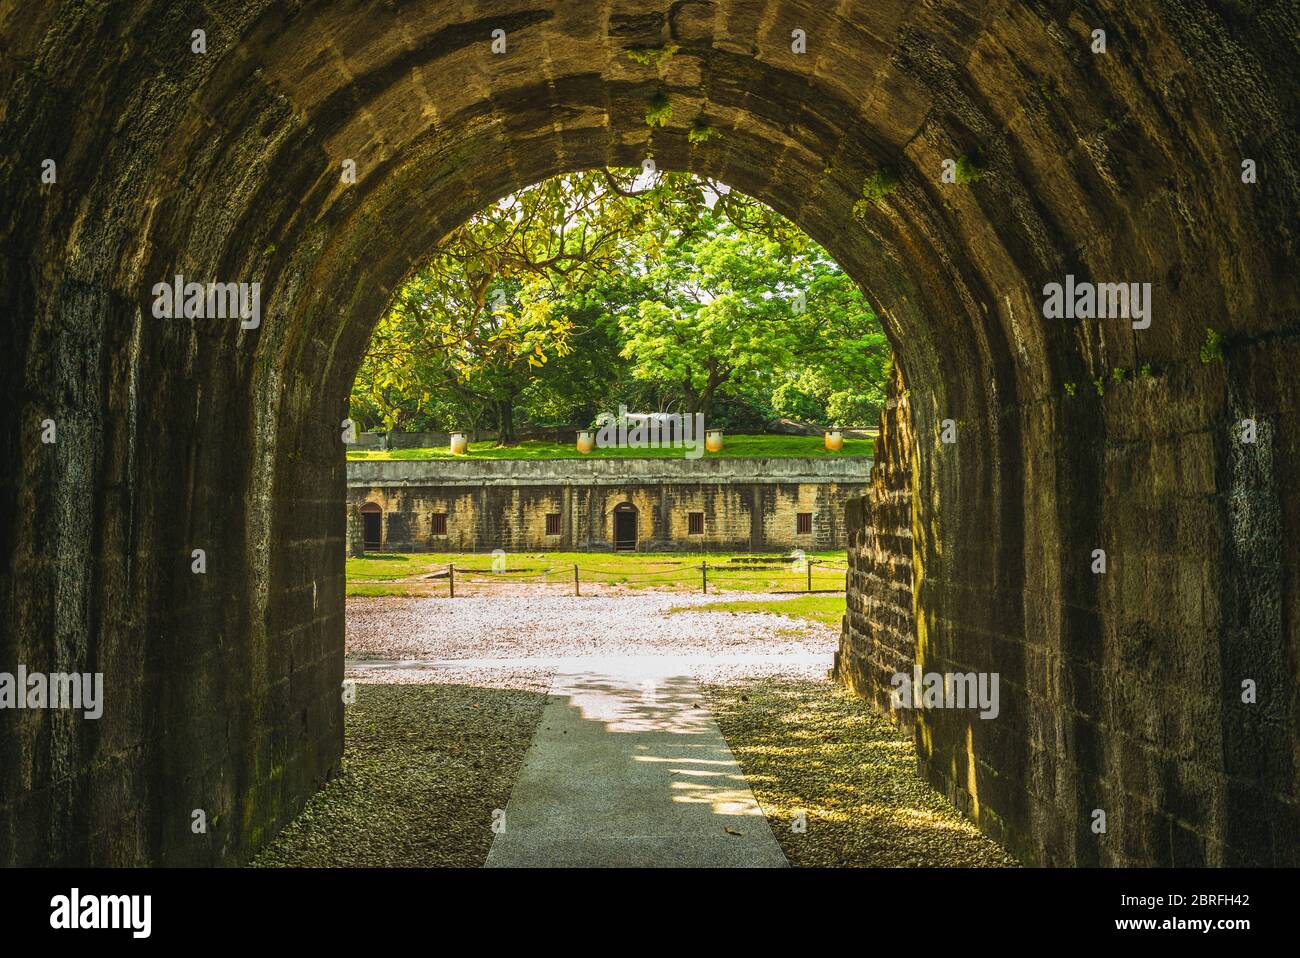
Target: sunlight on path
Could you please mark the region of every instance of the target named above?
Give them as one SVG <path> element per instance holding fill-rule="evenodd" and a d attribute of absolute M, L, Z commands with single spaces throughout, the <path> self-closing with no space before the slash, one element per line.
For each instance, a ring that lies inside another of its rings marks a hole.
<path fill-rule="evenodd" d="M 711 714 L 704 707 L 697 682 L 690 677 L 665 671 L 662 660 L 626 660 L 617 671 L 567 672 L 556 675 L 547 706 L 505 811 L 504 828 L 494 838 L 487 862 L 488 867 L 535 866 L 725 866 L 780 867 L 787 863 L 745 778 Z"/>

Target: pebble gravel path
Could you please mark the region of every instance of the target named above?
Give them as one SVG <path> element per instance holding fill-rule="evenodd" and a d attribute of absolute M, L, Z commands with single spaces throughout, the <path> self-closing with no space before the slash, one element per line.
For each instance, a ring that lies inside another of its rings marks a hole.
<path fill-rule="evenodd" d="M 254 866 L 328 867 L 481 867 L 493 840 L 492 811 L 505 808 L 525 752 L 544 709 L 551 677 L 548 673 L 494 670 L 468 679 L 458 675 L 456 684 L 443 684 L 436 673 L 401 676 L 391 684 L 358 684 L 356 701 L 345 710 L 346 741 L 342 772 L 308 802 L 302 813 L 254 860 Z"/>
<path fill-rule="evenodd" d="M 451 658 L 657 654 L 703 654 L 744 651 L 774 653 L 833 652 L 837 631 L 822 625 L 767 613 L 692 612 L 690 606 L 716 603 L 728 596 L 655 592 L 643 592 L 618 596 L 507 596 L 448 598 L 351 598 L 348 603 L 347 651 L 350 658 Z M 737 601 L 783 598 L 751 593 L 731 593 Z"/>
<path fill-rule="evenodd" d="M 342 770 L 255 861 L 257 866 L 481 866 L 488 857 L 493 811 L 505 808 L 548 699 L 557 659 L 677 656 L 697 681 L 791 865 L 1008 865 L 1015 861 L 975 829 L 946 799 L 916 776 L 914 747 L 858 700 L 825 678 L 837 631 L 822 624 L 769 613 L 692 610 L 693 606 L 725 601 L 729 596 L 640 591 L 579 597 L 544 594 L 446 598 L 350 597 L 347 608 L 347 675 L 358 682 L 357 701 L 346 710 L 346 743 Z M 807 830 L 792 831 L 791 822 L 802 813 Z M 737 601 L 783 597 L 738 593 Z"/>

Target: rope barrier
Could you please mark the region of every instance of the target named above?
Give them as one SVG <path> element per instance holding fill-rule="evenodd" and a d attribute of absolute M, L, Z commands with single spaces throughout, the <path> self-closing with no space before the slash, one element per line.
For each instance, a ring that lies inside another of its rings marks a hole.
<path fill-rule="evenodd" d="M 519 583 L 572 586 L 574 595 L 581 595 L 581 583 L 584 572 L 589 583 L 624 584 L 635 588 L 659 585 L 680 586 L 695 582 L 698 574 L 701 592 L 707 594 L 711 571 L 715 589 L 778 592 L 782 594 L 806 594 L 836 592 L 840 590 L 819 587 L 827 584 L 827 573 L 849 572 L 846 568 L 811 561 L 800 570 L 781 564 L 766 566 L 751 564 L 709 566 L 704 557 L 697 566 L 681 563 L 671 568 L 644 570 L 572 565 L 530 569 L 497 571 L 489 568 L 460 567 L 448 562 L 446 573 L 449 597 L 456 597 L 456 581 L 458 572 L 463 596 L 468 586 Z"/>
<path fill-rule="evenodd" d="M 650 569 L 630 569 L 572 564 L 498 571 L 487 567 L 461 566 L 449 562 L 444 570 L 427 570 L 434 575 L 418 580 L 396 580 L 366 577 L 359 585 L 378 585 L 396 581 L 438 583 L 446 580 L 449 597 L 455 597 L 458 584 L 463 594 L 468 586 L 492 586 L 511 582 L 572 587 L 574 595 L 580 595 L 583 577 L 589 583 L 637 587 L 670 586 L 699 586 L 700 591 L 707 594 L 710 581 L 719 589 L 776 592 L 782 594 L 822 594 L 842 592 L 841 586 L 830 587 L 839 574 L 851 573 L 851 568 L 809 559 L 802 569 L 795 568 L 790 562 L 777 559 L 766 565 L 755 562 L 709 564 L 707 556 L 701 556 L 699 562 L 663 560 L 654 564 L 669 564 L 670 568 Z"/>

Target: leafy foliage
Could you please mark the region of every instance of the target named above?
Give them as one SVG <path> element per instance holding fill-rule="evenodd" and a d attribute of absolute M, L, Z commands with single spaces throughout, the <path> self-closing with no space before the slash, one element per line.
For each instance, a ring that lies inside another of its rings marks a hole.
<path fill-rule="evenodd" d="M 898 183 L 898 176 L 891 166 L 882 165 L 876 169 L 864 183 L 862 191 L 862 198 L 874 203 L 878 202 L 896 190 Z"/>
<path fill-rule="evenodd" d="M 673 111 L 671 100 L 665 91 L 660 90 L 651 95 L 646 113 L 646 121 L 649 126 L 666 126 L 671 119 Z"/>
<path fill-rule="evenodd" d="M 878 204 L 896 190 L 899 181 L 896 171 L 888 165 L 882 165 L 876 169 L 864 182 L 860 199 L 854 203 L 851 211 L 857 219 L 864 220 L 870 212 L 870 208 Z"/>
<path fill-rule="evenodd" d="M 959 157 L 955 165 L 955 180 L 957 184 L 968 185 L 979 181 L 985 174 L 985 167 L 982 158 L 977 154 L 972 154 Z"/>
<path fill-rule="evenodd" d="M 680 48 L 677 44 L 670 43 L 657 47 L 641 47 L 629 49 L 626 55 L 633 61 L 643 65 L 652 66 L 661 71 L 663 66 Z"/>
<path fill-rule="evenodd" d="M 1216 330 L 1207 327 L 1205 340 L 1200 349 L 1200 359 L 1203 364 L 1207 364 L 1223 359 L 1222 337 Z"/>
<path fill-rule="evenodd" d="M 773 210 L 720 184 L 687 174 L 650 174 L 634 170 L 599 170 L 557 177 L 497 202 L 448 235 L 430 262 L 410 274 L 382 317 L 353 387 L 352 415 L 365 429 L 501 429 L 503 442 L 512 444 L 520 425 L 583 424 L 616 407 L 705 413 L 721 427 L 760 430 L 775 416 L 848 424 L 870 423 L 882 400 L 891 355 L 879 322 L 859 290 L 819 246 Z"/>
<path fill-rule="evenodd" d="M 698 144 L 706 142 L 711 139 L 716 135 L 716 131 L 701 117 L 697 117 L 688 131 L 688 141 L 693 144 Z"/>

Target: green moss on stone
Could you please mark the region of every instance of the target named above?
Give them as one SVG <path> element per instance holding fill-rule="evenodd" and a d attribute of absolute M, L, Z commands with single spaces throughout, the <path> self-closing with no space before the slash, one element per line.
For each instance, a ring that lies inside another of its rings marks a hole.
<path fill-rule="evenodd" d="M 862 190 L 862 197 L 870 202 L 877 203 L 896 190 L 899 181 L 897 173 L 893 168 L 887 165 L 880 165 L 865 181 Z"/>
<path fill-rule="evenodd" d="M 691 143 L 696 144 L 705 142 L 714 137 L 718 133 L 701 117 L 697 117 L 688 132 L 688 139 Z"/>
<path fill-rule="evenodd" d="M 975 183 L 982 179 L 986 172 L 984 162 L 978 154 L 969 154 L 958 158 L 955 167 L 955 180 L 957 184 L 966 185 Z"/>
<path fill-rule="evenodd" d="M 660 89 L 651 96 L 646 114 L 646 121 L 649 126 L 666 126 L 672 116 L 672 105 L 667 93 Z"/>
<path fill-rule="evenodd" d="M 680 48 L 677 44 L 670 43 L 656 47 L 638 47 L 627 50 L 626 55 L 635 62 L 643 65 L 655 67 L 658 72 L 663 66 Z"/>
<path fill-rule="evenodd" d="M 1200 349 L 1200 359 L 1202 363 L 1206 364 L 1223 359 L 1223 339 L 1214 329 L 1206 327 L 1206 338 Z"/>
<path fill-rule="evenodd" d="M 896 190 L 899 182 L 898 174 L 891 166 L 882 164 L 873 171 L 865 180 L 861 192 L 862 198 L 854 204 L 852 211 L 857 218 L 861 219 L 865 217 L 869 205 L 877 205 L 886 197 Z"/>

